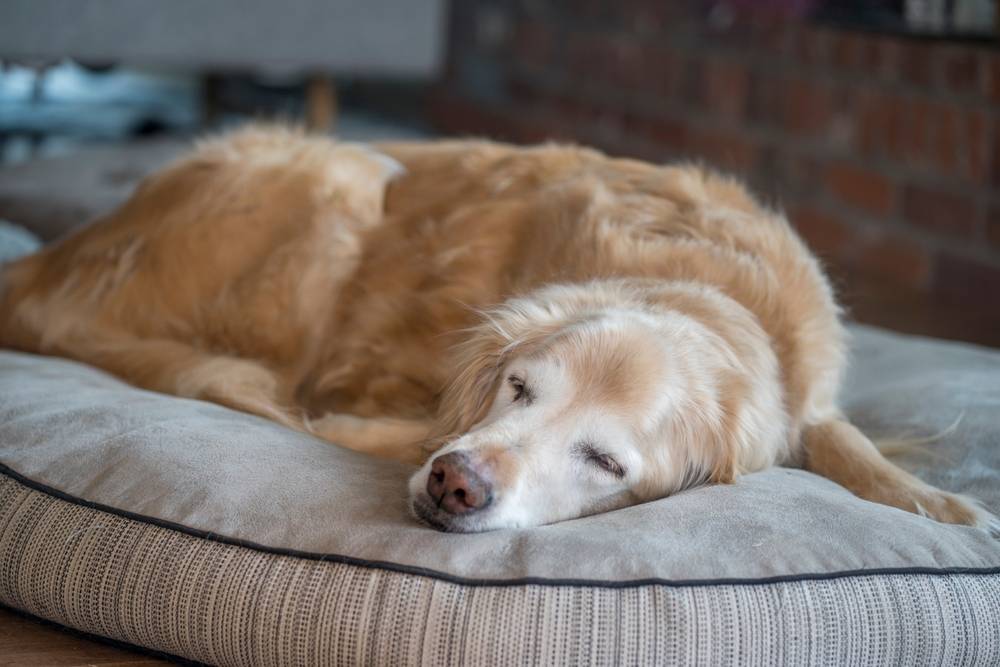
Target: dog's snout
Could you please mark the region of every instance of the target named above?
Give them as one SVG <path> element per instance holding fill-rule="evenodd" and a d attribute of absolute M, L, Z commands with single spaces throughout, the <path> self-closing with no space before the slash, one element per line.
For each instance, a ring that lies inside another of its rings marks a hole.
<path fill-rule="evenodd" d="M 484 476 L 473 469 L 467 455 L 462 452 L 452 452 L 433 459 L 426 486 L 427 493 L 439 508 L 451 514 L 464 514 L 485 508 L 492 500 L 492 485 Z"/>

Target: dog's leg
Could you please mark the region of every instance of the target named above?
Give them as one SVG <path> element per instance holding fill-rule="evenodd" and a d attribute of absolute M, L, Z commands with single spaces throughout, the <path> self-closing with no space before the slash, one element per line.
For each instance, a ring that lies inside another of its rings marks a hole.
<path fill-rule="evenodd" d="M 143 388 L 188 398 L 201 399 L 267 418 L 300 431 L 307 430 L 303 417 L 289 407 L 292 403 L 283 382 L 278 374 L 256 361 L 209 353 L 179 342 L 163 339 L 142 339 L 111 337 L 96 337 L 85 341 L 75 341 L 65 355 L 96 365 Z M 60 347 L 67 345 L 69 341 L 61 341 Z M 65 350 L 57 349 L 52 351 L 62 354 Z"/>
<path fill-rule="evenodd" d="M 328 414 L 310 423 L 312 431 L 326 440 L 352 450 L 407 463 L 422 464 L 430 453 L 423 445 L 431 430 L 431 423 L 427 421 L 390 418 L 364 418 L 348 414 Z"/>
<path fill-rule="evenodd" d="M 804 466 L 807 470 L 823 476 L 843 486 L 861 498 L 930 517 L 943 522 L 986 527 L 992 519 L 988 512 L 979 508 L 973 500 L 935 488 L 898 467 L 885 458 L 868 438 L 849 422 L 835 419 L 807 427 L 803 433 L 805 459 Z"/>

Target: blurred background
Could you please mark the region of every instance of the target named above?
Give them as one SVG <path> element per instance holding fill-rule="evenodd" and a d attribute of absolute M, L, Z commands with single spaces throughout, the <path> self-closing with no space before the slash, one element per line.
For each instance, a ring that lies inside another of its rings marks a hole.
<path fill-rule="evenodd" d="M 851 315 L 861 321 L 906 331 L 1000 346 L 1000 11 L 997 0 L 574 0 L 298 0 L 280 3 L 261 0 L 5 0 L 0 6 L 0 218 L 25 226 L 48 240 L 119 203 L 141 177 L 181 151 L 196 136 L 254 119 L 282 118 L 352 139 L 482 136 L 520 143 L 573 141 L 652 161 L 698 160 L 746 178 L 766 202 L 782 208 L 826 264 Z"/>

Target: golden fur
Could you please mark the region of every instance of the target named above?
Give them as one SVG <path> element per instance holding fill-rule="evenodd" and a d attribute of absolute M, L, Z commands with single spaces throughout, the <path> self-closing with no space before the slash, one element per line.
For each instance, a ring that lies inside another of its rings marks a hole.
<path fill-rule="evenodd" d="M 419 463 L 435 448 L 479 451 L 479 462 L 520 505 L 545 502 L 520 487 L 559 485 L 536 469 L 564 467 L 576 471 L 559 496 L 582 495 L 553 510 L 503 509 L 503 519 L 442 526 L 460 530 L 541 523 L 661 496 L 695 483 L 733 481 L 739 474 L 782 463 L 797 463 L 841 483 L 859 496 L 956 523 L 978 523 L 983 515 L 973 504 L 918 481 L 887 461 L 840 414 L 835 401 L 845 363 L 844 334 L 830 286 L 811 254 L 781 215 L 759 205 L 739 183 L 694 166 L 659 167 L 566 145 L 519 148 L 481 141 L 388 144 L 367 148 L 273 128 L 252 128 L 203 143 L 195 152 L 144 182 L 128 202 L 106 217 L 6 268 L 0 278 L 0 345 L 64 356 L 100 366 L 143 388 L 216 402 L 263 416 L 359 450 Z M 627 425 L 626 483 L 592 479 L 564 458 L 566 426 L 597 412 Z M 517 431 L 529 418 L 500 406 L 509 370 L 520 363 L 573 400 L 536 409 L 538 438 Z M 418 504 L 427 464 L 411 486 L 418 513 L 439 526 Z"/>

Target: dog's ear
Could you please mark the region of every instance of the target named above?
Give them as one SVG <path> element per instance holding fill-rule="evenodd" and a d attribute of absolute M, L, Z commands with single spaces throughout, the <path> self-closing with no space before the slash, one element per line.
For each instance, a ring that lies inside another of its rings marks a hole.
<path fill-rule="evenodd" d="M 722 373 L 717 388 L 718 392 L 712 401 L 699 405 L 694 401 L 685 409 L 677 412 L 668 435 L 667 446 L 679 449 L 679 459 L 684 462 L 683 477 L 679 482 L 681 489 L 707 483 L 720 484 L 733 483 L 740 474 L 740 450 L 747 446 L 746 439 L 751 436 L 741 427 L 741 412 L 747 383 L 738 373 Z"/>
<path fill-rule="evenodd" d="M 438 411 L 438 437 L 444 439 L 465 433 L 485 417 L 491 408 L 505 355 L 506 343 L 490 326 L 480 326 L 470 330 L 470 337 L 455 349 L 454 367 L 456 371 L 442 396 Z"/>
<path fill-rule="evenodd" d="M 502 306 L 482 314 L 483 322 L 468 330 L 466 340 L 456 347 L 452 361 L 453 375 L 439 403 L 437 439 L 444 440 L 466 433 L 484 418 L 491 408 L 501 377 L 501 370 L 513 354 L 531 354 L 566 323 L 562 309 L 550 299 L 535 297 L 524 297 L 510 300 Z"/>

